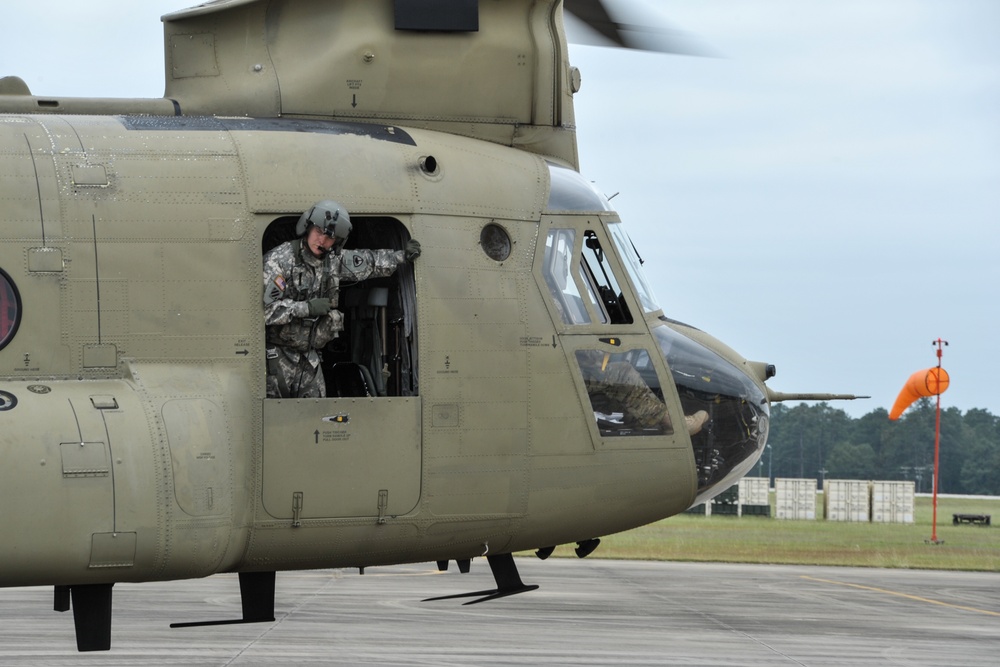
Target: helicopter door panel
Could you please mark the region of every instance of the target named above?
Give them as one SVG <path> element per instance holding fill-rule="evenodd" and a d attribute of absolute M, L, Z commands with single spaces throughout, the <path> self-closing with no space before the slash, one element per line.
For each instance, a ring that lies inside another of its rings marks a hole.
<path fill-rule="evenodd" d="M 230 464 L 223 410 L 211 400 L 198 398 L 194 399 L 176 399 L 168 401 L 163 405 L 162 415 L 172 462 L 175 501 L 184 512 L 192 516 L 213 516 L 227 513 L 230 508 L 229 500 L 231 496 L 228 471 Z"/>
<path fill-rule="evenodd" d="M 395 516 L 409 513 L 419 502 L 421 471 L 421 403 L 418 397 L 384 397 L 380 398 L 272 399 L 263 400 L 263 506 L 270 516 L 295 522 L 302 519 Z"/>

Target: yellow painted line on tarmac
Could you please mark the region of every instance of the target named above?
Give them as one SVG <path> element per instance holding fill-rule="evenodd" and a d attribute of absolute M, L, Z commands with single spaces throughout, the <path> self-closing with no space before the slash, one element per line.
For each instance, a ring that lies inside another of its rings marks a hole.
<path fill-rule="evenodd" d="M 1000 612 L 996 612 L 967 606 L 959 605 L 899 592 L 881 588 L 863 585 L 818 578 L 802 575 L 801 578 L 808 580 L 824 583 L 854 588 L 876 592 L 920 602 L 932 604 L 965 611 L 1000 617 Z"/>

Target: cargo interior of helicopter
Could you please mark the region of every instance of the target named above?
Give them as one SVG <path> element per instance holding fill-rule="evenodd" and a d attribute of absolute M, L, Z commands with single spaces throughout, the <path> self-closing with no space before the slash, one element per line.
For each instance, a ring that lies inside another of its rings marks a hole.
<path fill-rule="evenodd" d="M 344 330 L 322 350 L 322 363 L 328 397 L 344 397 L 413 396 L 418 394 L 416 309 L 413 267 L 407 262 L 388 278 L 373 278 L 355 283 L 341 279 L 338 308 L 344 316 Z M 403 249 L 410 236 L 405 226 L 396 219 L 385 217 L 364 218 L 352 216 L 353 228 L 344 249 Z M 284 242 L 296 238 L 295 227 L 299 216 L 287 216 L 273 220 L 262 237 L 262 254 Z"/>

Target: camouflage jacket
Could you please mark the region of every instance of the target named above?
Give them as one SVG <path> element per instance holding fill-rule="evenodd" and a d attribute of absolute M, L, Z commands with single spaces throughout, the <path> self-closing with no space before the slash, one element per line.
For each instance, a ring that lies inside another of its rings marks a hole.
<path fill-rule="evenodd" d="M 602 394 L 612 401 L 615 406 L 623 411 L 625 424 L 631 427 L 652 428 L 665 425 L 668 421 L 666 405 L 651 390 L 634 367 L 626 362 L 614 362 L 607 365 L 606 370 L 592 369 L 585 373 L 585 382 L 592 399 L 595 394 Z"/>
<path fill-rule="evenodd" d="M 336 307 L 338 301 L 340 280 L 356 281 L 391 275 L 405 260 L 403 251 L 379 250 L 345 250 L 339 255 L 331 254 L 322 259 L 314 258 L 302 241 L 297 239 L 277 246 L 263 257 L 263 300 L 267 343 L 306 352 L 321 349 L 343 329 L 343 316 L 337 309 L 318 318 L 309 316 L 308 301 L 315 298 L 329 298 Z"/>

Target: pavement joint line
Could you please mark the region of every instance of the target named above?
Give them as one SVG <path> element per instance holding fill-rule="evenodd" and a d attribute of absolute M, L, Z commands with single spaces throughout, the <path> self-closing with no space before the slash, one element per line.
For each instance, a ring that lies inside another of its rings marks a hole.
<path fill-rule="evenodd" d="M 311 602 L 323 591 L 329 587 L 333 581 L 340 578 L 334 574 L 327 574 L 325 582 L 319 587 L 314 589 L 309 595 L 299 598 L 298 603 L 291 609 L 280 615 L 275 614 L 275 619 L 268 623 L 268 627 L 258 634 L 258 636 L 252 639 L 234 655 L 231 659 L 224 663 L 223 667 L 227 667 L 233 663 L 265 637 L 279 626 L 287 619 Z"/>
<path fill-rule="evenodd" d="M 1000 617 L 1000 612 L 996 612 L 962 605 L 955 604 L 891 590 L 875 587 L 832 580 L 813 577 L 805 575 L 801 575 L 802 579 L 824 583 L 854 588 L 876 592 L 921 602 L 947 607 L 960 610 Z"/>

